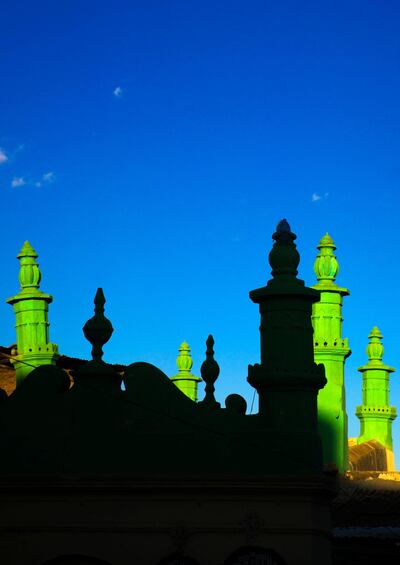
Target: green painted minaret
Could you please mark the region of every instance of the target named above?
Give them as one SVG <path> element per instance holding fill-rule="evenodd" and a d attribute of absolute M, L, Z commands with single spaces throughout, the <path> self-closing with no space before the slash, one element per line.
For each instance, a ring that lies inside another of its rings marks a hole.
<path fill-rule="evenodd" d="M 48 364 L 55 364 L 58 354 L 58 346 L 49 341 L 48 305 L 52 302 L 52 296 L 44 293 L 39 289 L 41 274 L 36 259 L 38 255 L 27 240 L 17 257 L 20 261 L 19 281 L 21 286 L 20 292 L 6 301 L 13 306 L 16 317 L 17 348 L 11 360 L 16 370 L 17 387 L 35 367 Z"/>
<path fill-rule="evenodd" d="M 202 379 L 194 375 L 190 372 L 193 364 L 193 361 L 190 354 L 190 348 L 187 342 L 183 342 L 179 348 L 179 353 L 177 357 L 176 362 L 179 372 L 171 378 L 171 380 L 179 390 L 195 402 L 197 402 L 197 390 L 198 384 Z"/>
<path fill-rule="evenodd" d="M 324 364 L 327 384 L 318 394 L 318 416 L 319 430 L 322 437 L 325 464 L 335 464 L 340 472 L 346 471 L 348 467 L 348 437 L 344 377 L 344 371 L 345 359 L 351 354 L 347 338 L 342 338 L 342 307 L 343 297 L 349 295 L 348 289 L 340 287 L 334 282 L 339 271 L 339 266 L 334 253 L 336 246 L 327 232 L 317 247 L 319 252 L 313 268 L 319 282 L 312 287 L 320 292 L 320 300 L 313 305 L 312 319 L 314 331 L 314 357 L 316 364 Z"/>
<path fill-rule="evenodd" d="M 358 369 L 362 374 L 363 379 L 362 392 L 362 405 L 356 407 L 356 415 L 360 421 L 360 435 L 357 440 L 358 444 L 371 440 L 376 440 L 389 450 L 393 451 L 392 436 L 392 422 L 396 417 L 396 408 L 390 405 L 389 390 L 390 392 L 390 375 L 394 370 L 393 368 L 384 364 L 382 360 L 384 351 L 384 348 L 381 342 L 383 336 L 377 327 L 374 327 L 369 335 L 369 343 L 366 350 L 368 357 L 368 363 Z"/>

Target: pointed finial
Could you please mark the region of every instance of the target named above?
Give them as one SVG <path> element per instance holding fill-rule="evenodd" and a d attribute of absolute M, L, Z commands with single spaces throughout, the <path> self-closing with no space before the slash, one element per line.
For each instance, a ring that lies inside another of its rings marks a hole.
<path fill-rule="evenodd" d="M 290 226 L 286 219 L 282 219 L 278 224 L 275 232 L 272 236 L 275 242 L 269 256 L 269 262 L 272 268 L 272 276 L 276 282 L 290 279 L 291 280 L 296 279 L 298 265 L 300 261 L 300 257 L 295 245 L 294 241 L 297 237 L 291 230 Z"/>
<path fill-rule="evenodd" d="M 333 240 L 327 232 L 321 239 L 317 248 L 319 252 L 314 264 L 314 271 L 318 280 L 319 281 L 325 284 L 332 284 L 335 280 L 339 271 L 339 266 L 334 251 L 337 250 Z"/>
<path fill-rule="evenodd" d="M 21 286 L 21 291 L 34 292 L 39 289 L 41 274 L 36 259 L 38 255 L 29 242 L 30 241 L 25 241 L 20 252 L 17 257 L 20 261 L 19 281 Z"/>
<path fill-rule="evenodd" d="M 220 372 L 219 364 L 214 360 L 214 352 L 213 348 L 214 344 L 214 339 L 212 335 L 209 335 L 206 341 L 206 358 L 201 367 L 201 375 L 206 384 L 205 389 L 205 397 L 202 402 L 206 405 L 218 407 L 221 405 L 215 400 L 214 393 L 215 389 L 214 384 L 218 377 Z"/>
<path fill-rule="evenodd" d="M 179 372 L 189 373 L 193 365 L 193 361 L 190 354 L 191 351 L 188 343 L 183 341 L 179 348 L 179 353 L 176 359 L 176 362 Z"/>
<path fill-rule="evenodd" d="M 179 346 L 179 353 L 176 359 L 176 363 L 179 370 L 177 374 L 171 377 L 171 380 L 180 391 L 193 401 L 197 403 L 197 392 L 198 384 L 202 379 L 191 373 L 193 362 L 190 352 L 191 352 L 189 344 L 185 341 Z"/>
<path fill-rule="evenodd" d="M 106 301 L 103 292 L 102 288 L 98 288 L 94 301 L 95 306 L 94 310 L 95 314 L 92 318 L 87 321 L 83 328 L 83 331 L 86 338 L 92 345 L 92 355 L 93 361 L 102 361 L 103 352 L 102 347 L 110 338 L 113 332 L 113 328 L 111 323 L 104 315 L 104 306 Z"/>
<path fill-rule="evenodd" d="M 369 359 L 369 363 L 374 364 L 382 364 L 382 360 L 384 352 L 384 348 L 381 342 L 383 336 L 379 329 L 375 325 L 368 336 L 369 340 L 369 344 L 367 345 L 366 352 Z"/>

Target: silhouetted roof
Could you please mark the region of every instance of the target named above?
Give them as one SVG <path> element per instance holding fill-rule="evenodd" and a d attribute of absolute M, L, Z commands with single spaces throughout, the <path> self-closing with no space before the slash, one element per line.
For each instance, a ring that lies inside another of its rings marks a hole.
<path fill-rule="evenodd" d="M 400 528 L 400 473 L 381 473 L 377 472 L 371 473 L 349 473 L 347 477 L 341 478 L 339 492 L 333 503 L 333 525 L 337 528 L 353 527 L 372 528 L 383 527 Z"/>

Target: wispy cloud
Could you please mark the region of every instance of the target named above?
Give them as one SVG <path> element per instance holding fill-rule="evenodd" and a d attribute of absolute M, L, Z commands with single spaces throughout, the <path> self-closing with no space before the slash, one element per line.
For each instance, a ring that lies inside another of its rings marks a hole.
<path fill-rule="evenodd" d="M 0 164 L 4 163 L 8 161 L 8 157 L 6 153 L 3 149 L 0 148 Z"/>
<path fill-rule="evenodd" d="M 22 186 L 26 184 L 26 182 L 23 177 L 14 177 L 11 183 L 11 186 L 14 188 Z"/>
<path fill-rule="evenodd" d="M 314 202 L 315 202 L 319 201 L 323 199 L 325 200 L 328 198 L 329 194 L 329 192 L 326 192 L 322 195 L 321 195 L 317 193 L 313 193 L 311 197 L 311 201 Z"/>
<path fill-rule="evenodd" d="M 122 97 L 123 93 L 122 87 L 118 86 L 114 89 L 113 93 L 116 98 L 118 98 Z"/>
<path fill-rule="evenodd" d="M 44 184 L 51 183 L 55 180 L 55 175 L 53 171 L 47 171 L 49 172 L 43 174 L 40 180 L 35 182 L 34 185 L 39 188 L 40 187 L 44 185 Z"/>
<path fill-rule="evenodd" d="M 44 173 L 42 178 L 43 182 L 52 182 L 54 179 L 54 172 L 52 171 L 48 171 L 50 172 Z"/>

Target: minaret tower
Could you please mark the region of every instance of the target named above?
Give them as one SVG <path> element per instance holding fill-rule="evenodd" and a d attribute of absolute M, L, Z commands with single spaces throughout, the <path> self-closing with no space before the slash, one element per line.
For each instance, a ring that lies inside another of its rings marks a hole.
<path fill-rule="evenodd" d="M 389 450 L 393 451 L 392 436 L 392 422 L 396 417 L 396 408 L 390 405 L 389 393 L 390 389 L 389 383 L 390 379 L 390 373 L 394 372 L 393 368 L 384 364 L 382 360 L 384 351 L 384 348 L 381 342 L 383 336 L 377 327 L 374 327 L 369 335 L 369 343 L 366 350 L 368 357 L 368 363 L 358 369 L 362 374 L 363 379 L 362 394 L 362 405 L 356 407 L 356 415 L 360 421 L 360 435 L 357 440 L 358 444 L 371 440 L 376 440 Z"/>
<path fill-rule="evenodd" d="M 344 376 L 344 369 L 345 359 L 351 354 L 347 338 L 342 338 L 342 297 L 349 295 L 348 289 L 340 287 L 334 282 L 339 271 L 339 266 L 334 253 L 336 246 L 327 232 L 322 238 L 318 246 L 319 253 L 313 268 L 319 282 L 312 287 L 320 292 L 320 301 L 313 304 L 313 312 L 312 319 L 314 331 L 314 357 L 316 364 L 324 364 L 327 384 L 318 394 L 318 416 L 319 428 L 323 443 L 324 459 L 325 464 L 335 464 L 340 472 L 346 471 L 348 467 L 348 439 Z"/>
<path fill-rule="evenodd" d="M 11 360 L 16 370 L 16 383 L 18 387 L 30 372 L 37 366 L 55 363 L 58 356 L 58 346 L 49 341 L 48 305 L 52 302 L 52 296 L 44 293 L 39 289 L 41 274 L 36 259 L 38 255 L 27 240 L 17 257 L 20 261 L 19 281 L 21 286 L 20 292 L 6 301 L 13 306 L 16 317 L 17 348 Z"/>
<path fill-rule="evenodd" d="M 263 287 L 250 292 L 250 299 L 259 305 L 261 320 L 260 326 L 261 364 L 249 365 L 248 382 L 257 390 L 259 397 L 259 417 L 271 431 L 275 437 L 277 453 L 290 462 L 290 472 L 317 470 L 322 469 L 322 445 L 318 432 L 317 409 L 317 393 L 326 383 L 323 365 L 315 365 L 313 351 L 313 331 L 311 321 L 312 305 L 319 300 L 319 293 L 315 290 L 305 287 L 304 282 L 296 277 L 300 258 L 294 242 L 296 237 L 286 220 L 282 220 L 272 236 L 275 242 L 269 256 L 269 262 L 272 268 L 272 279 Z"/>
<path fill-rule="evenodd" d="M 179 353 L 177 357 L 176 362 L 179 372 L 171 378 L 171 380 L 179 390 L 195 402 L 197 402 L 197 390 L 198 384 L 202 379 L 192 374 L 191 370 L 193 362 L 190 352 L 190 348 L 187 342 L 183 342 L 179 348 Z"/>

